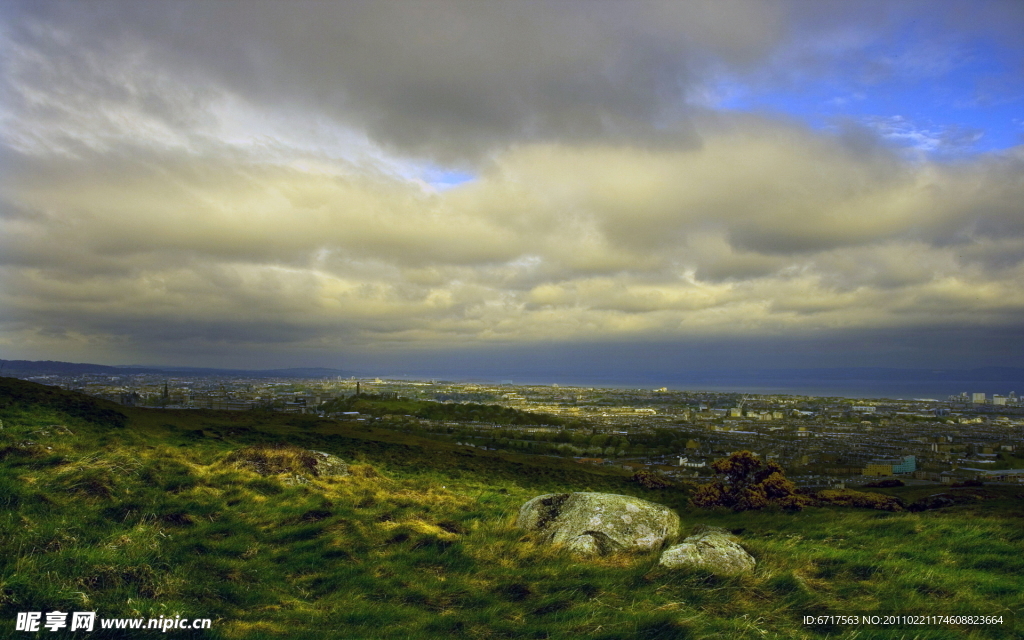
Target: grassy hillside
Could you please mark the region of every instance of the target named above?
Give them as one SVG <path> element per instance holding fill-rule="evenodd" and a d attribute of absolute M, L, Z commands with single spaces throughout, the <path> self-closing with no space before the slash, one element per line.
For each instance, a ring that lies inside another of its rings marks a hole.
<path fill-rule="evenodd" d="M 944 510 L 894 513 L 858 509 L 814 508 L 798 513 L 722 513 L 690 509 L 683 490 L 646 491 L 616 472 L 597 473 L 558 460 L 479 451 L 383 430 L 296 415 L 130 409 L 26 382 L 0 379 L 0 637 L 154 638 L 159 632 L 122 631 L 14 633 L 15 615 L 23 611 L 96 611 L 101 616 L 213 618 L 211 630 L 167 632 L 177 638 L 826 638 L 1020 638 L 1010 627 L 876 629 L 803 626 L 803 615 L 831 613 L 1001 614 L 1008 621 L 1024 607 L 1024 541 L 1022 489 L 958 489 L 969 502 Z M 703 572 L 659 569 L 656 554 L 622 554 L 586 562 L 541 544 L 510 526 L 521 503 L 541 492 L 587 490 L 634 494 L 678 509 L 686 530 L 699 522 L 732 528 L 759 562 L 755 574 L 725 579 Z M 251 445 L 284 442 L 335 454 L 352 464 L 350 476 L 297 479 L 291 472 L 264 476 L 231 462 L 231 454 Z"/>
<path fill-rule="evenodd" d="M 386 398 L 372 394 L 361 394 L 328 401 L 320 408 L 329 412 L 344 412 L 353 411 L 374 416 L 393 415 L 405 415 L 430 420 L 477 422 L 484 422 L 503 425 L 563 425 L 566 421 L 554 415 L 524 411 L 492 404 L 466 403 L 442 403 L 403 398 Z"/>

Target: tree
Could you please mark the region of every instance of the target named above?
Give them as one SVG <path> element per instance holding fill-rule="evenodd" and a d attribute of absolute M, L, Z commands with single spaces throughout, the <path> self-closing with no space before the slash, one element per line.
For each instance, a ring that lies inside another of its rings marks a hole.
<path fill-rule="evenodd" d="M 793 482 L 785 478 L 783 468 L 777 463 L 772 461 L 764 462 L 749 451 L 741 451 L 714 462 L 711 466 L 717 477 L 709 483 L 698 487 L 691 500 L 696 507 L 708 507 L 723 506 L 738 511 L 757 509 L 774 506 L 786 509 L 798 510 L 810 503 L 806 496 L 799 495 Z"/>

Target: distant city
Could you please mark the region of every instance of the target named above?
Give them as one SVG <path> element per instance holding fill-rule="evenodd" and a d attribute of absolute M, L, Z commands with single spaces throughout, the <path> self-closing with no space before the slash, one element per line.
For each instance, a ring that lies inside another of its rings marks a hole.
<path fill-rule="evenodd" d="M 877 399 L 746 393 L 714 390 L 673 391 L 667 387 L 617 389 L 604 387 L 518 384 L 509 379 L 490 383 L 341 376 L 195 375 L 171 375 L 167 373 L 95 373 L 27 375 L 23 372 L 6 374 L 127 405 L 171 410 L 270 411 L 300 414 L 401 430 L 470 447 L 574 458 L 578 463 L 651 470 L 672 478 L 702 480 L 710 477 L 709 463 L 732 452 L 747 449 L 783 465 L 798 484 L 807 487 L 837 487 L 862 485 L 890 475 L 909 483 L 1024 482 L 1024 401 L 1011 389 L 966 390 L 941 399 Z M 337 410 L 339 402 L 357 396 L 370 400 L 489 404 L 556 417 L 561 422 L 509 426 L 480 421 L 429 420 L 419 416 L 370 410 Z"/>

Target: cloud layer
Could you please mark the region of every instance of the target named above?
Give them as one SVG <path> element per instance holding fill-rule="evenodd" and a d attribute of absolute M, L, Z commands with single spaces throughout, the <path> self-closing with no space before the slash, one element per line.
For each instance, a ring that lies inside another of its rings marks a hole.
<path fill-rule="evenodd" d="M 811 11 L 804 5 L 729 2 L 644 4 L 595 3 L 43 3 L 5 7 L 0 84 L 0 344 L 21 357 L 179 360 L 265 352 L 284 363 L 362 354 L 580 343 L 819 339 L 860 333 L 934 330 L 1018 335 L 1024 302 L 1024 152 L 1020 147 L 946 162 L 907 154 L 870 127 L 844 124 L 822 131 L 783 117 L 719 109 L 707 97 L 725 76 L 786 84 L 779 63 L 798 57 L 804 74 L 824 74 L 837 55 L 823 44 L 829 34 L 896 31 L 898 18 Z M 991 3 L 971 28 L 1013 48 L 1015 34 L 990 25 L 1021 17 L 1009 3 Z M 422 179 L 439 166 L 468 171 L 472 181 L 438 190 Z"/>

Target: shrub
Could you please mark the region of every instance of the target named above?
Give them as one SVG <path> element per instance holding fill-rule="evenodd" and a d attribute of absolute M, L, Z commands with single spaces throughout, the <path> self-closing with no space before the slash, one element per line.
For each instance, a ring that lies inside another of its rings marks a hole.
<path fill-rule="evenodd" d="M 905 484 L 902 480 L 895 478 L 888 478 L 865 484 L 864 487 L 877 488 L 888 488 L 905 486 Z"/>
<path fill-rule="evenodd" d="M 950 486 L 955 487 L 979 487 L 984 486 L 984 482 L 980 480 L 976 479 L 969 479 L 959 483 L 954 483 Z"/>
<path fill-rule="evenodd" d="M 643 469 L 638 471 L 631 476 L 630 480 L 635 483 L 646 489 L 656 490 L 665 489 L 673 486 L 671 482 L 665 478 L 655 473 L 648 470 Z"/>
<path fill-rule="evenodd" d="M 762 461 L 749 451 L 739 451 L 726 458 L 715 461 L 711 466 L 717 477 L 709 483 L 698 486 L 691 500 L 694 506 L 707 508 L 720 506 L 739 511 L 775 507 L 798 510 L 810 502 L 807 497 L 798 494 L 796 486 L 784 476 L 784 469 L 778 463 Z"/>
<path fill-rule="evenodd" d="M 867 492 L 861 492 L 845 489 L 841 490 L 825 490 L 818 492 L 815 496 L 817 501 L 824 504 L 867 508 L 891 511 L 903 511 L 903 503 L 899 498 L 882 494 Z"/>

